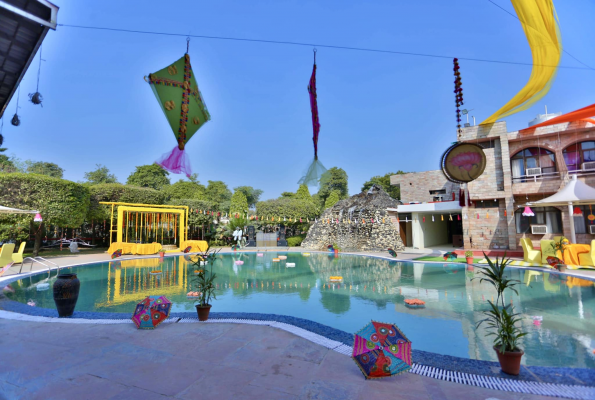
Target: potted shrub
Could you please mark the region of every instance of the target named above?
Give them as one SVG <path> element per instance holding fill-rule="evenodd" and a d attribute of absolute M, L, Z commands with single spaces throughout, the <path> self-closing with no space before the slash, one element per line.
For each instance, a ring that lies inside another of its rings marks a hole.
<path fill-rule="evenodd" d="M 566 266 L 563 261 L 564 259 L 564 253 L 566 248 L 569 244 L 569 240 L 564 237 L 561 237 L 558 242 L 554 240 L 551 244 L 552 248 L 554 251 L 555 256 L 557 257 L 558 250 L 561 254 L 561 259 L 558 259 L 562 262 L 556 265 L 556 268 L 561 272 L 567 271 L 566 270 Z"/>
<path fill-rule="evenodd" d="M 488 301 L 490 309 L 482 313 L 487 317 L 477 323 L 476 328 L 485 322 L 488 329 L 488 336 L 495 336 L 493 348 L 496 352 L 502 371 L 511 375 L 516 375 L 520 374 L 521 359 L 525 352 L 519 346 L 519 340 L 527 334 L 520 329 L 517 324 L 521 319 L 518 313 L 514 313 L 514 308 L 512 304 L 505 305 L 503 293 L 507 288 L 518 294 L 515 287 L 520 281 L 508 278 L 505 274 L 505 268 L 509 261 L 505 255 L 500 261 L 497 257 L 494 263 L 483 253 L 488 263 L 488 267 L 484 267 L 477 273 L 481 276 L 473 279 L 480 279 L 480 283 L 484 281 L 488 282 L 495 288 L 497 293 L 496 302 Z"/>
<path fill-rule="evenodd" d="M 333 244 L 334 254 L 337 255 L 338 255 L 339 251 L 340 251 L 340 247 L 335 243 Z"/>
<path fill-rule="evenodd" d="M 199 320 L 200 321 L 207 321 L 212 305 L 210 304 L 211 298 L 216 300 L 214 281 L 217 275 L 213 271 L 213 266 L 217 256 L 218 250 L 212 253 L 208 250 L 202 253 L 193 264 L 195 269 L 194 281 L 195 287 L 199 293 L 197 300 L 199 304 L 195 304 Z"/>
<path fill-rule="evenodd" d="M 465 256 L 467 264 L 473 264 L 474 259 L 472 250 L 471 252 L 470 250 L 466 251 L 465 252 Z"/>

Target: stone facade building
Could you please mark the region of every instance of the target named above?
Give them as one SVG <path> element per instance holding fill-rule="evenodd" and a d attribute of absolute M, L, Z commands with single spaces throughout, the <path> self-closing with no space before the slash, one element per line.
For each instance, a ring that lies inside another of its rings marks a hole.
<path fill-rule="evenodd" d="M 446 230 L 446 235 L 439 236 L 443 243 L 436 243 L 436 233 L 432 234 L 431 245 L 450 244 L 459 247 L 460 235 L 465 249 L 520 249 L 520 238 L 530 238 L 537 247 L 540 240 L 562 235 L 570 237 L 570 227 L 567 207 L 531 207 L 536 215 L 532 217 L 521 216 L 525 203 L 542 199 L 555 193 L 569 182 L 572 175 L 595 188 L 595 124 L 585 121 L 572 122 L 511 132 L 507 132 L 505 121 L 485 126 L 464 127 L 458 141 L 480 144 L 483 148 L 487 158 L 486 168 L 481 177 L 468 185 L 472 205 L 465 207 L 458 206 L 459 185 L 448 182 L 439 170 L 391 176 L 391 184 L 400 186 L 402 204 L 393 213 L 403 226 L 403 216 L 408 220 L 405 224 L 413 240 L 404 240 L 406 244 L 415 247 L 429 247 L 425 242 L 426 234 L 419 239 L 420 233 Z M 581 206 L 584 216 L 574 216 L 577 243 L 590 243 L 595 235 L 590 233 L 593 222 L 588 219 L 595 207 Z M 538 229 L 547 230 L 545 234 L 532 233 Z M 444 224 L 442 220 L 447 214 L 450 223 Z M 460 233 L 456 233 L 458 221 L 461 220 Z M 435 226 L 428 225 L 433 215 Z M 436 224 L 438 218 L 443 225 Z M 422 204 L 409 204 L 416 201 Z"/>

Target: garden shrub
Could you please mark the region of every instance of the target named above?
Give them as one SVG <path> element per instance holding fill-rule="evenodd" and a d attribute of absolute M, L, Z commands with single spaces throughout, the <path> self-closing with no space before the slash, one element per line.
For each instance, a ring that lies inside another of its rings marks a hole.
<path fill-rule="evenodd" d="M 102 201 L 161 205 L 165 203 L 166 197 L 164 193 L 155 189 L 124 185 L 117 183 L 108 183 L 95 185 L 89 187 L 90 193 L 90 203 L 87 215 L 87 220 L 106 220 L 110 218 L 111 212 L 111 206 L 99 204 Z M 114 207 L 114 217 L 118 216 Z"/>
<path fill-rule="evenodd" d="M 297 247 L 301 246 L 302 241 L 305 239 L 305 235 L 298 235 L 300 236 L 295 236 L 289 237 L 286 239 L 289 247 Z"/>

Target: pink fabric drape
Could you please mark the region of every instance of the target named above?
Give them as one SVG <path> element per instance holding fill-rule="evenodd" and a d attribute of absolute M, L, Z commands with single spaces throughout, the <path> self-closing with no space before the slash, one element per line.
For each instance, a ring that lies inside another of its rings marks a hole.
<path fill-rule="evenodd" d="M 184 173 L 188 177 L 190 177 L 192 173 L 191 168 L 189 157 L 187 155 L 184 150 L 180 150 L 176 145 L 172 151 L 164 154 L 155 163 L 159 165 L 166 170 L 173 173 L 177 174 Z"/>

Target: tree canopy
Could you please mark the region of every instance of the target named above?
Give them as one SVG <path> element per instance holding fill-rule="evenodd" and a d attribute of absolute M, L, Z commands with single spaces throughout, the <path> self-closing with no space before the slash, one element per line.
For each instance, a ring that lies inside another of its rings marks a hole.
<path fill-rule="evenodd" d="M 206 187 L 202 185 L 197 181 L 192 181 L 180 180 L 168 186 L 166 186 L 162 189 L 166 196 L 170 199 L 205 199 Z"/>
<path fill-rule="evenodd" d="M 337 203 L 340 199 L 340 192 L 337 190 L 333 190 L 327 198 L 325 202 L 324 208 L 327 209 L 331 207 Z"/>
<path fill-rule="evenodd" d="M 109 170 L 107 167 L 100 164 L 96 164 L 96 169 L 92 171 L 85 172 L 84 177 L 87 183 L 93 185 L 99 184 L 114 183 L 118 183 L 116 176 L 114 174 L 110 174 Z"/>
<path fill-rule="evenodd" d="M 223 209 L 229 209 L 229 203 L 228 203 L 226 208 L 224 203 L 230 202 L 232 195 L 232 193 L 224 182 L 220 181 L 213 181 L 209 180 L 206 188 L 205 195 L 205 200 L 209 201 L 216 207 Z"/>
<path fill-rule="evenodd" d="M 44 175 L 56 178 L 62 178 L 63 176 L 64 170 L 55 163 L 38 161 L 39 162 L 26 161 L 26 169 L 27 173 L 32 173 L 37 174 Z"/>
<path fill-rule="evenodd" d="M 243 217 L 244 214 L 248 212 L 248 202 L 245 195 L 242 191 L 235 191 L 231 199 L 230 209 L 230 213 L 233 215 L 238 214 Z"/>
<path fill-rule="evenodd" d="M 107 184 L 101 184 L 89 186 L 90 199 L 90 203 L 87 215 L 87 220 L 104 220 L 109 218 L 111 214 L 111 207 L 107 205 L 102 205 L 98 202 L 121 202 L 143 204 L 164 204 L 166 200 L 165 194 L 161 191 L 158 191 L 154 189 L 123 185 L 118 183 L 111 183 Z"/>
<path fill-rule="evenodd" d="M 255 207 L 256 203 L 260 200 L 260 196 L 262 195 L 263 191 L 259 189 L 254 189 L 253 187 L 249 186 L 240 186 L 235 188 L 234 187 L 234 192 L 240 191 L 244 194 L 247 200 L 249 208 L 250 207 L 251 208 Z"/>
<path fill-rule="evenodd" d="M 333 167 L 326 171 L 321 178 L 320 188 L 317 194 L 320 208 L 325 205 L 327 199 L 332 191 L 339 191 L 339 200 L 344 199 L 348 197 L 348 177 L 345 171 L 341 168 Z"/>
<path fill-rule="evenodd" d="M 406 173 L 400 170 L 395 173 L 388 173 L 383 176 L 375 176 L 371 178 L 363 184 L 362 188 L 362 192 L 370 189 L 373 184 L 376 184 L 380 186 L 393 198 L 399 200 L 400 198 L 400 188 L 397 186 L 391 186 L 390 181 L 390 175 L 404 174 Z"/>
<path fill-rule="evenodd" d="M 311 201 L 313 201 L 312 197 L 310 193 L 307 185 L 303 184 L 302 183 L 299 187 L 295 196 L 295 198 L 302 200 Z"/>
<path fill-rule="evenodd" d="M 137 166 L 134 172 L 127 178 L 127 184 L 140 187 L 147 187 L 159 190 L 171 183 L 168 177 L 169 173 L 158 165 L 156 164 L 151 164 L 149 165 Z"/>
<path fill-rule="evenodd" d="M 298 220 L 301 218 L 306 219 L 313 219 L 319 215 L 319 209 L 313 202 L 301 200 L 293 198 L 281 198 L 258 202 L 256 205 L 256 212 L 259 217 L 279 217 L 294 218 Z M 288 223 L 292 221 L 287 221 Z"/>

